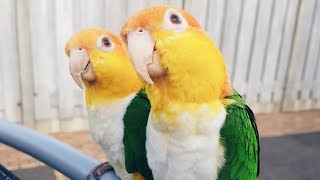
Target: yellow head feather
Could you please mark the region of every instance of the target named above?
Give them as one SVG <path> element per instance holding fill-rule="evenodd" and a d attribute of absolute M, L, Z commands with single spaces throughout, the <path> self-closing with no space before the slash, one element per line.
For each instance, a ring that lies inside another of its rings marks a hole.
<path fill-rule="evenodd" d="M 95 81 L 91 82 L 84 81 L 86 96 L 86 102 L 88 107 L 91 107 L 100 104 L 108 103 L 127 96 L 140 90 L 142 85 L 130 62 L 126 47 L 119 38 L 110 32 L 100 29 L 84 29 L 71 37 L 66 46 L 65 51 L 68 56 L 70 51 L 73 48 L 85 48 L 89 55 L 90 61 L 95 77 Z M 114 48 L 109 52 L 101 51 L 97 46 L 97 39 L 102 36 L 108 37 L 114 45 Z"/>
<path fill-rule="evenodd" d="M 154 79 L 155 85 L 147 85 L 147 91 L 149 95 L 154 97 L 154 107 L 158 107 L 159 104 L 164 104 L 167 100 L 180 103 L 197 103 L 199 104 L 213 101 L 225 96 L 227 85 L 229 80 L 226 67 L 221 53 L 212 42 L 206 33 L 202 31 L 189 30 L 182 32 L 158 31 L 153 33 L 153 37 L 156 41 L 156 49 L 161 55 L 161 63 L 164 68 L 168 69 L 166 79 Z"/>

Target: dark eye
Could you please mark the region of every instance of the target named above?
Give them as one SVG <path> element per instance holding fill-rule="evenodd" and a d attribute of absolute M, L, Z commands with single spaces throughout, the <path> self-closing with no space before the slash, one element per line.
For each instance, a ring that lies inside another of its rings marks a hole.
<path fill-rule="evenodd" d="M 174 24 L 181 24 L 182 22 L 181 18 L 177 15 L 178 14 L 173 13 L 171 14 L 170 15 L 170 21 Z"/>
<path fill-rule="evenodd" d="M 109 38 L 105 37 L 104 38 L 103 37 L 101 41 L 102 41 L 103 46 L 107 47 L 111 47 L 112 44 Z"/>

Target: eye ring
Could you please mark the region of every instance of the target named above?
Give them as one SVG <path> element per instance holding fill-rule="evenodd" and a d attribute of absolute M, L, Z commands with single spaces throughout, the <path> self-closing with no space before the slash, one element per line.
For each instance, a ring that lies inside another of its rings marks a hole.
<path fill-rule="evenodd" d="M 179 17 L 180 16 L 173 12 L 171 13 L 170 14 L 170 20 L 172 24 L 181 24 L 182 22 L 181 18 Z"/>
<path fill-rule="evenodd" d="M 100 36 L 96 41 L 96 47 L 103 51 L 107 52 L 111 52 L 113 49 L 115 45 L 114 44 L 110 38 L 106 36 Z"/>
<path fill-rule="evenodd" d="M 168 9 L 164 14 L 163 29 L 173 31 L 180 32 L 178 31 L 183 31 L 188 27 L 188 23 L 184 17 L 178 10 L 174 9 Z"/>
<path fill-rule="evenodd" d="M 112 43 L 108 37 L 103 37 L 101 40 L 101 42 L 103 46 L 108 48 L 112 46 Z"/>

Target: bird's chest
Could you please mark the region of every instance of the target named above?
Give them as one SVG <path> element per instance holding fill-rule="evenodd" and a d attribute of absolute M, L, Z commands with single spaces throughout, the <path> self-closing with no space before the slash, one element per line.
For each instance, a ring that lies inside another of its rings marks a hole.
<path fill-rule="evenodd" d="M 164 179 L 171 179 L 170 174 L 187 179 L 213 179 L 213 177 L 217 177 L 218 171 L 223 166 L 224 156 L 224 149 L 220 142 L 220 130 L 224 123 L 226 116 L 226 112 L 223 107 L 220 112 L 212 112 L 210 108 L 202 107 L 197 111 L 180 113 L 180 115 L 171 120 L 169 119 L 163 120 L 155 118 L 166 117 L 164 116 L 154 116 L 151 112 L 149 119 L 147 129 L 147 146 L 148 160 L 155 175 L 160 177 L 163 171 L 166 172 L 167 177 Z M 169 121 L 174 121 L 174 124 L 169 125 Z"/>
<path fill-rule="evenodd" d="M 131 95 L 131 96 L 113 103 L 106 105 L 96 106 L 93 108 L 88 109 L 88 115 L 90 130 L 91 134 L 94 139 L 102 148 L 106 154 L 110 162 L 117 170 L 126 172 L 125 169 L 124 144 L 123 146 L 124 127 L 123 118 L 126 112 L 127 108 L 134 96 L 135 95 Z M 119 175 L 119 172 L 116 173 Z"/>

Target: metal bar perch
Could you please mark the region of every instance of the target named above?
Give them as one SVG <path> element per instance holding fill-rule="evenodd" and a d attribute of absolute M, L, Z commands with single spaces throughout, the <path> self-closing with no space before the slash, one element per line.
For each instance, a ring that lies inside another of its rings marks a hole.
<path fill-rule="evenodd" d="M 59 141 L 53 138 L 36 132 L 30 129 L 9 122 L 4 120 L 0 120 L 0 143 L 3 143 L 7 145 L 25 153 L 46 164 L 52 168 L 60 172 L 66 176 L 72 179 L 79 180 L 86 180 L 89 174 L 100 162 L 74 148 Z M 109 171 L 100 177 L 101 180 L 112 180 L 119 179 L 116 175 L 114 171 Z"/>

